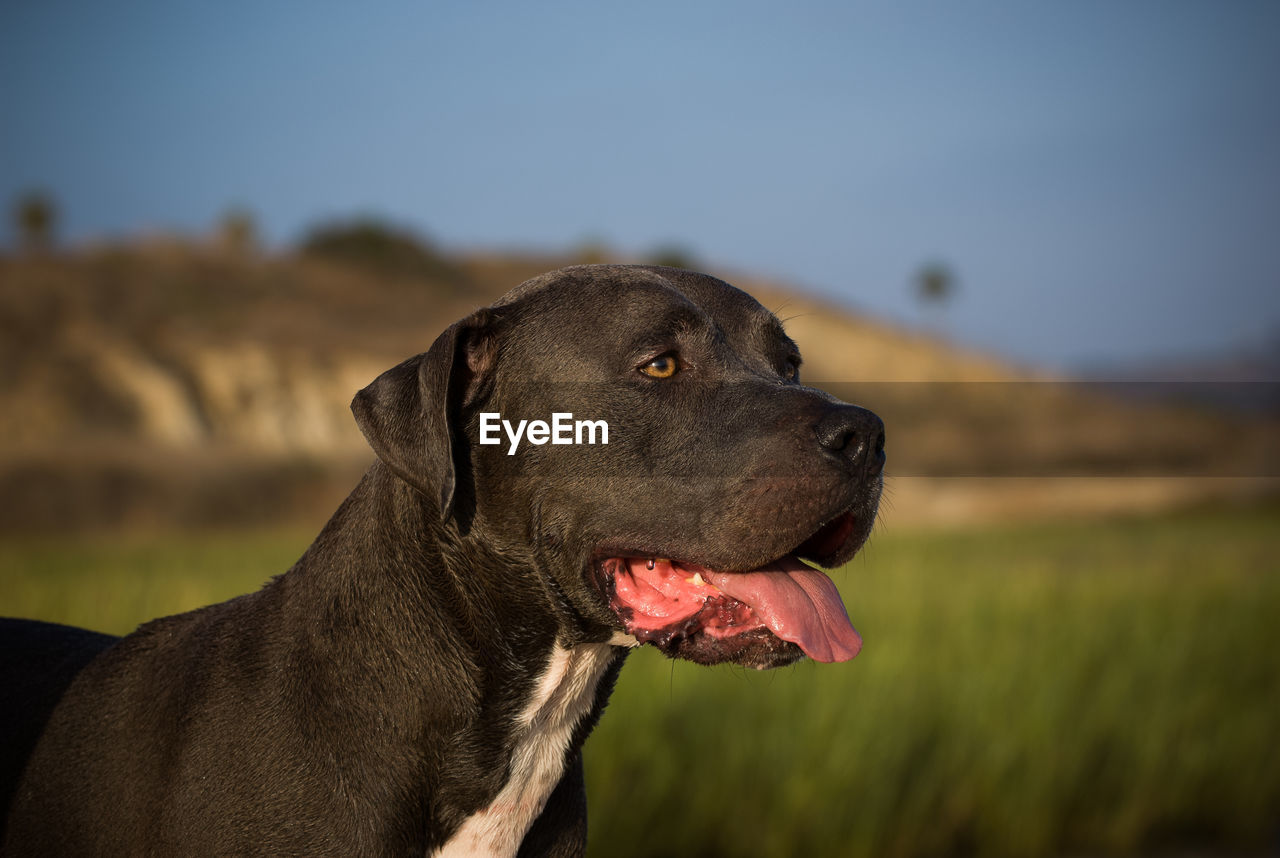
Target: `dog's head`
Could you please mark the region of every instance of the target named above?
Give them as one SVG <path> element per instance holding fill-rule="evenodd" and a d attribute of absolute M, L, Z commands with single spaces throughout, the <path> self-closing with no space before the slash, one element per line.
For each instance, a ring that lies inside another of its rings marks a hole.
<path fill-rule="evenodd" d="M 801 561 L 832 568 L 852 558 L 871 530 L 881 491 L 884 429 L 876 415 L 799 383 L 800 354 L 777 318 L 744 292 L 708 276 L 674 269 L 633 266 L 577 266 L 538 277 L 448 329 L 426 352 L 384 373 L 352 402 L 359 424 L 382 461 L 432 503 L 457 541 L 478 540 L 541 579 L 552 609 L 578 640 L 609 640 L 621 633 L 701 664 L 730 661 L 757 667 L 779 666 L 807 654 L 821 662 L 851 659 L 862 645 L 828 576 Z"/>

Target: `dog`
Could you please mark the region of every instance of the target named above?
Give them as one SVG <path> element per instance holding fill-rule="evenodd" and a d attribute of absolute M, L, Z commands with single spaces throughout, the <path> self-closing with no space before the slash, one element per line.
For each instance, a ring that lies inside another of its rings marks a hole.
<path fill-rule="evenodd" d="M 800 354 L 777 318 L 744 292 L 705 274 L 648 266 L 575 266 L 537 277 L 448 328 L 426 351 L 387 371 L 354 396 L 352 410 L 377 459 L 296 564 L 256 593 L 147 624 L 122 639 L 45 623 L 8 619 L 0 629 L 2 672 L 7 855 L 579 856 L 587 843 L 582 746 L 604 708 L 629 649 L 642 643 L 701 664 L 730 662 L 754 668 L 851 659 L 862 646 L 832 581 L 808 562 L 829 568 L 849 561 L 871 532 L 883 481 L 885 427 L 874 414 L 799 383 Z"/>

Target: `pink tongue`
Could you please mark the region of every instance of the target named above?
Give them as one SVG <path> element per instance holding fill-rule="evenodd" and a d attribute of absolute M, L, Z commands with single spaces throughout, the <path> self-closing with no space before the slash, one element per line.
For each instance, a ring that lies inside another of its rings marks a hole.
<path fill-rule="evenodd" d="M 820 662 L 838 662 L 850 660 L 861 650 L 862 640 L 850 621 L 837 589 L 829 577 L 792 557 L 786 557 L 768 566 L 746 573 L 724 573 L 701 568 L 702 577 L 730 597 L 746 603 L 777 637 L 798 644 L 810 658 Z"/>

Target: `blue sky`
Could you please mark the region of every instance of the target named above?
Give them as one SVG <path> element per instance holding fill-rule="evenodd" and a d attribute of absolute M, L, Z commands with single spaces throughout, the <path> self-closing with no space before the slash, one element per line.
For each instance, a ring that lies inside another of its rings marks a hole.
<path fill-rule="evenodd" d="M 72 241 L 170 229 L 203 234 L 232 206 L 248 207 L 270 243 L 286 245 L 322 218 L 374 212 L 419 230 L 446 246 L 565 250 L 593 238 L 633 254 L 672 242 L 689 248 L 712 268 L 766 273 L 896 322 L 940 324 L 954 339 L 1021 360 L 1058 367 L 1259 345 L 1280 332 L 1280 3 L 1105 0 L 1000 3 L 506 2 L 331 3 L 59 2 L 0 4 L 0 197 L 7 205 L 23 188 L 47 187 L 62 206 L 64 237 Z M 911 289 L 913 274 L 933 259 L 955 271 L 960 291 L 938 318 L 924 315 Z"/>

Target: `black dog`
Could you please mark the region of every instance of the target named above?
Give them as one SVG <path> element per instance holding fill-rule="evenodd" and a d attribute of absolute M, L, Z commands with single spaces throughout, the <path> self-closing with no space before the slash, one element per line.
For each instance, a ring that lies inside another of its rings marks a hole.
<path fill-rule="evenodd" d="M 449 328 L 426 352 L 389 370 L 356 396 L 352 408 L 378 459 L 295 566 L 254 595 L 146 624 L 123 640 L 31 621 L 6 621 L 0 633 L 4 781 L 8 855 L 581 855 L 587 826 L 580 748 L 603 709 L 629 646 L 649 642 L 670 656 L 766 668 L 809 657 L 830 662 L 854 657 L 861 643 L 829 578 L 799 560 L 835 567 L 852 557 L 871 529 L 882 485 L 883 426 L 876 416 L 798 383 L 799 353 L 776 318 L 745 293 L 705 275 L 665 268 L 584 265 L 541 276 Z"/>

